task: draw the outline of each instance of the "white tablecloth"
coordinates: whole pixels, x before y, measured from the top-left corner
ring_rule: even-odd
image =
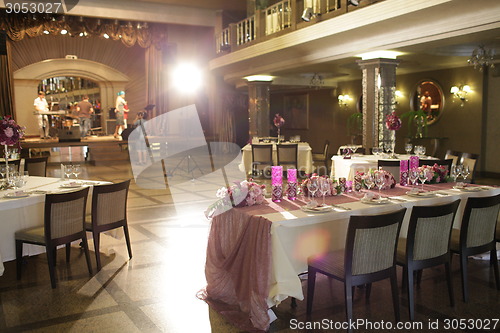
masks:
[[[3,262],[16,259],[15,248],[15,240],[14,235],[17,230],[37,226],[42,226],[44,222],[44,210],[45,194],[32,194],[28,197],[12,199],[5,198],[6,194],[16,191],[25,190],[23,191],[40,190],[54,193],[64,191],[75,190],[70,188],[61,188],[61,184],[68,183],[57,178],[29,176],[27,183],[22,189],[14,190],[11,189],[0,191],[0,212],[1,216],[0,223],[0,276],[4,271]],[[34,255],[45,252],[44,247],[29,245],[23,246],[23,255]],[[88,198],[87,205],[87,212],[91,211],[91,202]],[[86,183],[91,181],[82,181]]]
[[[313,169],[312,150],[309,144],[304,142],[300,142],[302,143],[298,143],[298,169],[308,174],[312,173]],[[246,172],[246,174],[250,173],[252,169],[252,149],[250,144],[246,144],[242,149],[242,162],[240,170]],[[273,161],[274,165],[277,165],[277,153],[276,144],[273,144]]]
[[[460,198],[461,202],[454,223],[454,228],[459,228],[467,197],[481,197],[495,195],[500,193],[500,188],[491,188],[491,189],[478,192],[463,192],[452,189],[439,191],[451,195],[429,198],[416,198],[404,196],[408,201],[399,203],[392,203],[384,205],[367,205],[357,201],[341,205],[353,209],[349,211],[341,211],[322,214],[309,214],[300,210],[288,211],[280,213],[273,213],[261,215],[272,222],[271,233],[272,250],[270,286],[268,301],[269,307],[278,304],[289,296],[303,300],[302,284],[297,274],[307,271],[307,258],[312,255],[331,250],[342,249],[345,244],[349,215],[360,215],[379,214],[396,210],[404,207],[408,208],[401,230],[401,236],[406,237],[410,214],[412,206],[423,205],[432,205],[448,203]]]
[[[332,161],[331,176],[337,178],[345,178],[352,181],[356,173],[356,171],[365,172],[369,171],[369,169],[377,169],[379,159],[387,159],[382,155],[378,156],[374,155],[358,155],[356,154],[349,159],[344,159],[344,156],[336,155],[332,156]],[[408,160],[411,155],[402,154],[398,154],[396,159],[390,159],[393,160]],[[432,157],[426,156],[420,158],[431,159],[435,159]]]

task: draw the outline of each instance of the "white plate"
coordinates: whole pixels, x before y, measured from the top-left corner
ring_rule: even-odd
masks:
[[[14,191],[13,193],[9,193],[4,196],[6,198],[21,198],[28,197],[30,194],[26,192],[21,193],[17,193],[17,195]]]
[[[413,197],[424,198],[429,198],[437,196],[435,192],[413,192],[409,191],[405,193],[407,194],[406,195]]]
[[[303,212],[316,213],[322,213],[329,212],[333,210],[333,207],[331,206],[326,205],[324,206],[319,206],[312,208],[310,208],[306,206],[301,206],[301,210],[305,211]]]
[[[381,205],[390,203],[390,200],[389,200],[385,198],[383,199],[376,199],[368,200],[362,199],[359,201],[365,204],[376,205]]]
[[[82,187],[82,184],[78,183],[79,184],[75,184],[67,183],[68,184],[63,184],[59,186],[62,188],[77,188]]]
[[[483,190],[483,188],[478,186],[470,187],[469,186],[465,187],[457,186],[452,187],[461,191],[468,192],[475,192]]]

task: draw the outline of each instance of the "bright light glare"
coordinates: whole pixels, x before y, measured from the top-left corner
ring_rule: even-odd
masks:
[[[201,86],[202,82],[202,72],[198,67],[193,64],[183,63],[185,64],[180,64],[173,70],[172,75],[172,81],[177,90],[184,93],[191,93],[197,90]]]
[[[363,58],[361,59],[364,60],[381,58],[392,59],[396,59],[396,57],[403,54],[402,52],[391,51],[383,50],[379,50],[381,51],[376,51],[360,54],[356,56]]]

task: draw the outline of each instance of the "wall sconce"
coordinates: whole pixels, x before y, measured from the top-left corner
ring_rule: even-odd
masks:
[[[315,12],[314,14],[313,11],[312,7],[306,7],[303,12],[302,16],[301,17],[303,21],[308,22],[315,16]]]
[[[450,90],[450,93],[454,94],[454,98],[457,98],[461,100],[461,107],[463,107],[465,102],[469,101],[466,98],[467,94],[472,91],[469,85],[464,85],[459,87],[457,86],[452,86]]]
[[[347,107],[348,102],[352,100],[352,99],[349,95],[345,94],[346,95],[340,95],[338,96],[338,100],[339,106],[343,107]]]
[[[398,99],[403,97],[403,93],[399,90],[396,90],[395,93],[395,104],[398,104]]]

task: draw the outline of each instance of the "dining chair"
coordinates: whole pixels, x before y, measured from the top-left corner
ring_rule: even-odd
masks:
[[[329,174],[329,169],[328,164],[331,163],[330,157],[329,154],[329,148],[330,144],[329,140],[325,140],[324,146],[323,147],[323,151],[320,153],[312,153],[313,163],[316,164],[316,162],[321,163],[324,165],[324,174],[327,175]],[[317,171],[316,172],[320,173],[319,171],[319,167],[317,167]]]
[[[500,194],[495,196],[485,197],[469,197],[467,200],[460,229],[453,229],[451,239],[451,251],[458,254],[460,258],[460,267],[462,279],[463,302],[467,302],[469,298],[467,284],[467,260],[469,256],[483,253],[490,252],[490,264],[493,266],[497,290],[500,290],[500,283],[497,258],[495,234],[498,215],[500,208]]]
[[[453,159],[436,160],[437,159],[420,159],[419,162],[419,166],[427,165],[429,166],[433,166],[436,164],[440,166],[445,166],[448,172],[448,176],[449,175],[451,168],[451,164],[452,166]]]
[[[277,144],[277,165],[282,166],[285,173],[288,168],[298,169],[298,144]]]
[[[52,288],[56,287],[55,267],[57,246],[62,245],[66,245],[66,261],[69,262],[71,245],[72,241],[80,240],[85,253],[89,274],[92,275],[92,271],[86,233],[84,224],[87,199],[89,188],[85,187],[83,189],[71,192],[52,194],[46,194],[45,201],[44,222],[44,226],[34,227],[20,230],[15,232],[17,275],[17,280],[21,279],[23,243],[45,246],[46,250],[50,277]]]
[[[354,215],[350,217],[345,246],[345,250],[330,252],[310,257],[308,262],[307,311],[308,316],[312,311],[316,274],[320,273],[344,283],[344,288],[346,308],[346,317],[348,322],[352,321],[353,313],[353,287],[368,284],[365,296],[368,300],[371,289],[371,283],[390,278],[393,302],[396,321],[400,321],[396,268],[396,254],[397,242],[402,222],[407,208],[403,208],[394,212],[377,215]]]
[[[128,227],[127,218],[127,199],[130,182],[130,179],[119,183],[94,186],[92,193],[92,207],[90,219],[88,216],[85,226],[87,231],[92,232],[98,272],[102,268],[99,249],[100,247],[100,233],[117,228],[123,227],[129,258],[132,259],[132,253]]]
[[[384,170],[392,174],[394,177],[397,183],[399,184],[400,180],[400,160],[383,160],[379,159],[377,163],[378,163],[378,169],[382,168]]]
[[[460,162],[464,167],[468,165],[471,177],[471,183],[474,184],[475,182],[476,166],[480,156],[478,154],[468,153],[462,153],[461,157]]]
[[[47,164],[48,160],[48,156],[43,157],[31,158],[26,158],[25,161],[25,171],[28,171],[29,175],[32,176],[37,176],[46,177]]]
[[[452,165],[457,165],[460,161],[462,153],[458,151],[451,150],[447,150],[445,154],[445,159],[452,159]]]
[[[403,266],[403,286],[406,286],[408,293],[408,307],[410,320],[414,322],[414,294],[413,281],[415,272],[421,273],[423,269],[440,265],[444,265],[445,267],[450,303],[454,307],[454,299],[450,265],[451,254],[450,249],[450,243],[451,231],[460,200],[455,201],[447,204],[432,206],[417,206],[413,207],[410,218],[408,229],[407,238],[400,237],[398,241],[397,256],[397,264]]]
[[[252,144],[252,176],[257,177],[262,175],[264,177],[269,178],[271,174],[271,170],[270,170],[273,165],[273,144]]]

